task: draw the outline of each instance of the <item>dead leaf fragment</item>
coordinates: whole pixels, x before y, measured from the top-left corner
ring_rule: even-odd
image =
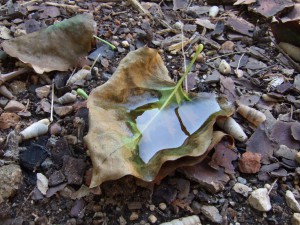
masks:
[[[241,34],[251,37],[253,36],[254,26],[254,25],[247,21],[242,18],[239,18],[233,15],[227,21],[226,25],[232,30]]]
[[[91,42],[93,37],[95,22],[90,14],[81,14],[51,26],[46,29],[26,35],[5,41],[2,44],[4,51],[8,53],[10,56],[19,58],[22,62],[30,64],[36,72],[41,74],[45,72],[49,72],[55,70],[62,71],[66,71],[71,68],[76,66],[80,58],[86,56],[91,47]]]
[[[267,164],[270,163],[270,160],[273,154],[274,150],[276,150],[276,146],[268,137],[265,130],[265,125],[263,125],[258,127],[249,139],[247,143],[246,149],[247,153],[248,151],[256,153],[259,153],[262,157],[262,162],[263,164]]]
[[[260,169],[261,165],[260,164],[261,159],[261,155],[257,153],[249,152],[245,152],[242,156],[238,163],[239,169],[242,173],[257,173]]]
[[[197,18],[195,22],[197,24],[208,29],[215,29],[215,25],[212,23],[211,23],[209,19]]]
[[[294,139],[292,135],[292,130],[291,128],[293,123],[287,122],[277,121],[274,125],[271,131],[270,137],[270,141],[271,140],[280,145],[285,145],[290,148],[293,149],[299,149],[300,147],[300,142]]]
[[[293,7],[294,5],[294,3],[290,0],[257,0],[257,4],[254,5],[250,7],[250,11],[251,10],[258,13],[267,18],[269,18],[271,17],[279,14],[285,10],[289,10],[288,9]]]
[[[300,123],[298,122],[293,122],[291,126],[291,131],[292,135],[295,140],[300,141]]]
[[[234,174],[235,173],[234,168],[232,164],[232,161],[237,160],[238,157],[236,153],[231,149],[227,147],[226,146],[224,143],[220,143],[216,146],[215,147],[216,151],[214,153],[212,157],[212,159],[209,163],[210,166],[215,169],[218,170],[222,167],[225,169],[225,173],[232,174]]]

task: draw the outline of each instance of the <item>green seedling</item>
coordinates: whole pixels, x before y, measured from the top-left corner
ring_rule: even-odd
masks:
[[[78,88],[76,92],[77,92],[77,96],[78,95],[85,99],[88,99],[88,95],[87,94],[83,89],[79,88]]]
[[[108,45],[114,50],[116,49],[116,46],[115,46],[109,42],[103,39],[98,37],[99,36],[93,35],[93,37],[102,42]]]

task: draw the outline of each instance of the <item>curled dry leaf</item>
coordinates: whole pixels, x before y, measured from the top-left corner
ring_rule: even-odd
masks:
[[[32,124],[28,127],[22,131],[21,130],[20,134],[23,140],[29,139],[34,137],[38,137],[39,136],[47,133],[48,131],[48,127],[50,123],[49,119],[43,119],[41,120],[36,122]]]
[[[5,41],[2,44],[4,51],[13,57],[16,57],[25,63],[29,63],[37,73],[49,72],[54,70],[65,71],[77,65],[80,58],[85,57],[90,49],[94,31],[95,22],[90,14],[82,14],[55,24],[43,30]]]
[[[213,135],[213,126],[217,116],[230,116],[233,112],[232,107],[228,106],[228,102],[208,94],[189,96],[179,90],[170,78],[162,59],[156,50],[144,47],[128,54],[121,62],[116,71],[107,83],[93,90],[88,98],[89,118],[89,131],[85,139],[93,165],[93,173],[90,187],[98,186],[105,181],[118,179],[126,175],[132,175],[146,181],[151,181],[155,179],[161,167],[168,161],[175,161],[185,156],[200,157],[205,154],[211,143]],[[192,101],[182,101],[190,98]],[[170,93],[177,93],[171,97]],[[200,121],[196,125],[194,121]],[[178,167],[172,167],[173,170]]]
[[[250,122],[254,124],[255,126],[259,126],[260,124],[266,120],[266,116],[261,112],[255,109],[244,105],[240,105],[237,110],[237,112]]]

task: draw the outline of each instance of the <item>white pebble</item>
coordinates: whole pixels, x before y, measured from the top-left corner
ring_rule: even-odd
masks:
[[[223,74],[230,74],[231,72],[231,68],[230,64],[225,61],[226,60],[221,60],[220,64],[219,65],[219,72]]]
[[[129,46],[129,45],[128,41],[124,40],[126,41],[122,41],[121,44],[124,48],[130,47]]]
[[[270,210],[271,210],[272,207],[270,202],[270,198],[268,194],[268,189],[264,188],[259,188],[257,189],[251,193],[250,197],[249,197],[248,201],[251,206],[259,211],[266,212]]]
[[[151,204],[149,207],[150,211],[154,211],[155,209],[155,205]]]
[[[149,222],[153,224],[157,221],[156,215],[155,217],[152,213],[148,218]]]
[[[287,203],[288,206],[294,211],[299,213],[300,211],[300,206],[298,202],[295,198],[294,194],[289,190],[286,191],[285,199]]]
[[[168,206],[164,203],[160,203],[159,206],[159,207],[161,210],[165,210],[167,207]]]
[[[217,6],[212,6],[209,11],[209,16],[213,18],[216,17],[219,11],[219,7]]]

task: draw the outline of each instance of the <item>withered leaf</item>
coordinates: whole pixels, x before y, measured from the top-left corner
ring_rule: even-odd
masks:
[[[229,148],[222,142],[215,146],[215,151],[212,157],[212,159],[209,163],[210,166],[215,169],[218,170],[222,167],[225,169],[225,173],[232,174],[234,174],[235,173],[234,168],[232,164],[232,161],[237,160],[238,156],[237,155],[233,150]]]
[[[267,164],[269,163],[275,149],[276,149],[276,145],[270,140],[266,133],[266,130],[265,125],[260,125],[255,131],[246,144],[247,144],[246,149],[246,151],[248,151],[261,154],[262,158],[262,162],[263,164]]]
[[[29,63],[38,74],[55,70],[62,71],[66,71],[71,68],[76,66],[80,58],[85,57],[91,48],[91,44],[93,37],[95,23],[91,14],[82,14],[55,24],[43,30],[19,37],[5,41],[2,44],[4,51],[13,57],[16,57],[25,63]]]
[[[300,141],[295,140],[292,135],[292,131],[291,128],[293,123],[289,122],[287,122],[277,121],[274,125],[271,132],[270,136],[270,140],[271,140],[280,145],[285,145],[290,148],[293,149],[299,149],[300,147]]]
[[[280,14],[281,12],[290,8],[294,6],[294,5],[293,1],[289,0],[275,0],[277,1],[271,0],[257,0],[257,3],[250,7],[250,11],[251,10],[258,13],[267,18]]]
[[[89,130],[88,134],[85,138],[90,154],[93,165],[93,175],[90,187],[98,186],[105,181],[118,179],[126,175],[132,175],[146,181],[150,181],[154,180],[163,164],[169,160],[174,161],[186,156],[198,157],[204,155],[212,141],[213,135],[213,126],[217,115],[222,115],[229,116],[232,112],[232,108],[225,109],[220,108],[210,116],[208,120],[196,131],[183,126],[185,119],[190,119],[185,116],[186,111],[184,106],[188,106],[188,101],[182,103],[174,112],[172,104],[164,110],[170,110],[178,116],[177,119],[181,118],[181,127],[174,129],[173,125],[166,115],[160,111],[152,117],[150,116],[145,130],[142,126],[138,127],[138,117],[152,110],[146,108],[149,107],[155,109],[156,105],[161,103],[162,99],[167,99],[166,91],[175,86],[168,74],[168,72],[157,50],[144,47],[129,53],[121,62],[117,69],[108,82],[92,91],[88,99],[89,117]],[[142,144],[154,144],[159,142],[151,141],[152,136],[147,134],[149,127],[154,123],[158,126],[165,122],[163,129],[150,133],[156,135],[162,133],[175,136],[173,132],[182,132],[186,134],[190,132],[191,136],[177,146],[169,147],[165,146],[154,151],[151,149],[153,155],[145,155],[145,159],[141,157]],[[139,135],[142,139],[135,139],[135,135]],[[158,93],[162,93],[158,102]],[[200,100],[205,102],[207,98],[205,97]],[[180,97],[177,92],[176,97]],[[193,104],[193,100],[189,103]],[[220,107],[224,103],[220,103]],[[173,170],[177,168],[172,167]]]

